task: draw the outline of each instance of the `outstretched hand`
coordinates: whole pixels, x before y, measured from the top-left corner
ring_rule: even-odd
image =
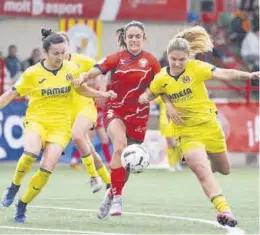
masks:
[[[175,125],[177,125],[178,126],[183,124],[184,122],[183,118],[182,117],[181,113],[177,112],[173,106],[172,104],[167,104],[166,106],[166,110],[168,119],[173,121]]]
[[[252,72],[251,74],[251,78],[249,79],[260,79],[260,72],[258,71],[256,72]]]

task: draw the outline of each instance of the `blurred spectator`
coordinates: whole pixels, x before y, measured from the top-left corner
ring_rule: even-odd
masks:
[[[21,70],[21,65],[19,59],[17,57],[17,47],[14,45],[10,45],[8,48],[8,55],[5,59],[6,65],[7,68],[10,73],[12,79],[15,79],[16,76],[20,74]]]
[[[252,32],[247,33],[247,34],[242,43],[241,53],[242,57],[245,62],[253,64],[254,66],[253,70],[256,71],[260,70],[259,69],[259,28],[257,28]]]
[[[243,10],[252,11],[254,8],[255,2],[257,1],[253,0],[241,0],[241,2],[240,9]]]
[[[169,66],[167,56],[167,52],[165,51],[159,61],[159,62],[161,66],[161,68],[168,66]]]
[[[214,45],[216,46],[220,46],[226,44],[225,32],[219,27],[217,23],[214,23],[209,26],[209,33],[212,37],[214,40]]]
[[[40,49],[36,48],[34,49],[33,50],[31,56],[32,57],[30,57],[24,61],[23,61],[21,65],[22,71],[24,71],[29,67],[38,63],[41,59],[41,53]]]
[[[252,30],[260,29],[259,28],[259,6],[256,6],[253,11],[252,18],[252,28],[251,26]]]
[[[250,24],[247,12],[241,10],[237,10],[234,14],[231,23],[231,31],[229,35],[229,39],[237,44],[237,46],[240,46],[247,33],[249,32]]]
[[[243,58],[244,61],[248,63],[253,65],[252,71],[259,71],[259,28],[255,28],[253,31],[248,33],[242,43],[241,54]],[[251,81],[251,85],[254,87],[259,87],[259,80],[257,79],[255,79]],[[258,91],[253,91],[253,95],[255,95],[258,100],[259,95]]]

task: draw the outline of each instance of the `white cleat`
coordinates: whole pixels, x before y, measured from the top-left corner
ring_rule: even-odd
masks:
[[[111,188],[109,188],[106,192],[105,197],[100,206],[97,214],[97,218],[102,219],[106,218],[109,213],[112,203],[113,199],[113,194],[111,192]]]
[[[95,193],[99,191],[102,187],[102,185],[101,180],[99,176],[95,177],[91,177],[90,181],[91,189],[92,187],[92,192]]]
[[[113,199],[112,204],[110,211],[110,215],[113,216],[121,216],[123,212],[122,197],[121,195],[115,195]]]
[[[181,165],[182,164],[178,163],[175,165],[175,169],[178,171],[182,171],[183,170]]]

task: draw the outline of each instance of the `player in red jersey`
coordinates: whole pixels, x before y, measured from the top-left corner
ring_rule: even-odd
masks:
[[[106,101],[104,124],[107,130],[108,135],[111,139],[114,151],[111,163],[111,180],[112,188],[107,190],[105,198],[101,204],[97,215],[99,219],[105,218],[110,211],[110,216],[118,216],[122,214],[122,190],[127,179],[127,171],[122,167],[120,157],[123,150],[126,146],[130,144],[143,142],[148,123],[149,109],[149,104],[141,105],[138,102],[138,97],[147,89],[153,78],[160,70],[160,65],[156,58],[150,53],[142,50],[146,38],[143,23],[132,21],[123,28],[120,41],[120,47],[124,49],[108,56],[97,63],[94,68],[90,70],[87,74],[75,84],[78,85],[96,77],[101,73],[105,74],[111,70],[111,78],[110,89],[117,93],[117,99]]]

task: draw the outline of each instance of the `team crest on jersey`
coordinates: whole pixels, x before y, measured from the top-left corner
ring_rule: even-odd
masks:
[[[189,83],[191,80],[189,76],[185,76],[182,78],[182,82],[185,83]]]
[[[147,66],[148,62],[148,60],[144,58],[143,58],[139,60],[139,65],[144,68],[145,67]]]
[[[66,80],[69,81],[73,80],[73,78],[72,74],[67,74],[66,76]]]

